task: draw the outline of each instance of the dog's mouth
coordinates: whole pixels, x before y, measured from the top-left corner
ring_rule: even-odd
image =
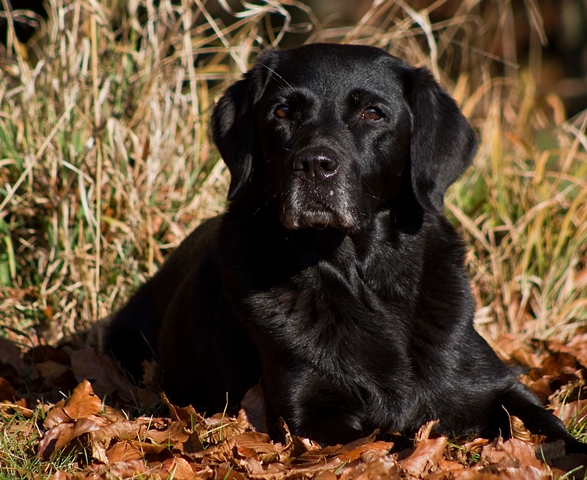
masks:
[[[330,227],[344,231],[351,231],[357,228],[357,221],[355,213],[351,210],[346,208],[342,208],[338,205],[324,204],[321,202],[315,202],[309,203],[305,202],[293,201],[295,199],[289,198],[282,203],[280,218],[281,222],[287,229],[294,230],[309,228],[322,229]]]
[[[315,228],[319,229],[329,227],[338,227],[340,223],[334,214],[330,212],[322,210],[323,211],[306,211],[296,215],[289,213],[285,213],[282,218],[282,222],[286,228],[293,230],[305,228]]]

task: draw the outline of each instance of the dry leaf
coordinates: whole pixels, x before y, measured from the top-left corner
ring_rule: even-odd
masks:
[[[72,419],[75,420],[82,417],[86,417],[100,412],[102,407],[102,403],[99,397],[95,395],[91,385],[89,381],[83,380],[74,390],[71,396],[67,399],[63,408],[64,412]]]
[[[554,414],[559,417],[564,424],[567,425],[572,422],[577,422],[587,416],[587,400],[578,400],[572,402],[566,403],[562,405],[556,410],[555,410]]]
[[[127,381],[120,371],[115,361],[108,357],[97,354],[93,348],[86,348],[82,350],[74,351],[71,356],[71,361],[72,369],[78,382],[85,380],[91,380],[94,390],[99,397],[109,396],[116,392],[126,401],[129,402],[136,400],[134,392],[137,389]]]
[[[124,462],[138,459],[143,457],[143,453],[141,451],[128,441],[121,441],[116,443],[108,450],[107,449],[106,455],[110,463]]]
[[[413,453],[405,459],[399,462],[400,465],[412,475],[421,475],[428,471],[442,459],[444,450],[447,444],[447,437],[440,437],[435,439],[427,439],[419,443]]]
[[[58,451],[69,444],[74,437],[73,436],[74,425],[70,423],[63,423],[58,425],[47,432],[39,444],[39,452],[38,454],[41,460],[48,461],[53,453]]]
[[[180,442],[184,442],[188,440],[189,434],[185,433],[186,424],[182,421],[172,421],[163,431],[151,429],[147,431],[146,436],[156,444],[168,445],[172,446]]]
[[[16,391],[12,386],[9,381],[2,377],[0,377],[0,401],[7,401],[12,402],[16,401]]]
[[[504,442],[501,436],[483,448],[482,457],[481,461],[485,464],[500,464],[505,465],[505,459],[508,466],[529,466],[543,469],[543,463],[537,459],[535,450],[532,445],[516,439],[512,438]]]
[[[182,421],[191,428],[200,427],[206,430],[207,426],[206,420],[203,416],[196,412],[194,408],[190,405],[186,407],[179,407],[172,404],[164,392],[161,392],[160,396],[162,403],[168,407],[172,420],[177,420]]]
[[[49,380],[51,380],[62,375],[66,372],[70,370],[69,365],[65,365],[51,360],[35,364],[36,369],[42,378]]]
[[[398,480],[406,478],[405,476],[405,472],[400,472],[401,470],[395,460],[391,456],[386,456],[367,464],[363,463],[359,463],[352,465],[343,468],[340,476],[340,480],[380,480]]]
[[[12,366],[16,371],[20,377],[26,377],[27,375],[28,369],[21,355],[21,351],[15,344],[10,341],[0,337],[0,363],[6,364]]]
[[[436,420],[430,421],[421,426],[415,436],[415,445],[423,441],[428,439],[433,429],[441,421],[437,419]]]
[[[532,435],[530,431],[526,428],[522,420],[515,416],[511,415],[509,418],[510,428],[511,434],[513,438],[527,442],[530,442],[532,439]]]
[[[71,422],[71,418],[66,414],[63,408],[65,401],[60,401],[49,411],[42,425],[47,429],[52,428],[62,423],[67,423]]]
[[[184,459],[180,457],[174,457],[173,459],[169,459],[164,461],[162,467],[166,470],[171,474],[172,478],[179,480],[194,480],[194,472],[188,462]]]

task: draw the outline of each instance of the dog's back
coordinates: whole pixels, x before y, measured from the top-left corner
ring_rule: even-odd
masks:
[[[111,322],[106,328],[106,332],[104,350],[113,354],[133,377],[140,380],[142,373],[141,360],[155,358],[156,340],[170,304],[182,284],[191,277],[193,272],[199,267],[201,260],[215,248],[221,217],[219,216],[205,221],[191,233],[167,259],[161,268],[149,281],[142,285],[125,306],[115,314]]]

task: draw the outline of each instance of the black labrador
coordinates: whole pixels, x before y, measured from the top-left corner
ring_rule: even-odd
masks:
[[[228,402],[236,405],[247,390],[261,379],[266,402],[276,416],[283,417],[293,432],[326,444],[346,442],[374,432],[413,432],[425,422],[440,418],[437,430],[446,434],[509,435],[508,414],[520,417],[531,432],[566,441],[569,451],[583,448],[527,387],[522,385],[473,328],[474,303],[464,266],[464,245],[442,213],[445,190],[470,166],[477,146],[476,136],[457,106],[426,69],[415,68],[375,47],[316,44],[290,50],[264,52],[244,78],[231,86],[217,104],[212,118],[213,138],[231,173],[227,212],[197,228],[115,317],[107,335],[107,346],[132,373],[140,374],[140,359],[155,355],[164,369],[166,389],[172,398],[211,411],[221,411]]]

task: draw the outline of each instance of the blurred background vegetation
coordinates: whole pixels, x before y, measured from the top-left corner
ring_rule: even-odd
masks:
[[[481,143],[474,167],[450,191],[445,212],[460,229],[470,247],[467,263],[478,301],[477,328],[491,341],[510,333],[522,339],[555,337],[564,340],[587,328],[587,0],[257,0],[250,2],[227,0],[0,0],[0,335],[24,345],[55,342],[109,314],[123,302],[139,284],[155,272],[168,253],[202,220],[223,211],[228,175],[209,137],[208,120],[214,102],[264,48],[282,48],[321,41],[376,45],[417,65],[427,66],[456,99],[478,133]]]

